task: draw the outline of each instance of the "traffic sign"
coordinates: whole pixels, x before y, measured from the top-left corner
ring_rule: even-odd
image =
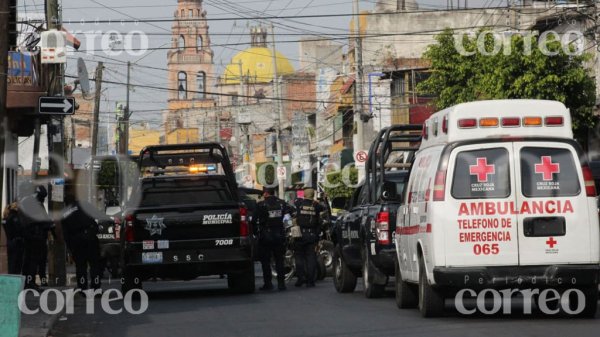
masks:
[[[360,151],[355,151],[354,155],[355,165],[358,166],[364,167],[367,160],[368,156],[367,152],[364,150],[358,150]]]
[[[285,166],[278,166],[277,169],[277,176],[279,180],[285,179],[287,175],[287,171]]]
[[[72,115],[75,110],[75,98],[59,97],[39,97],[39,113],[43,115]]]

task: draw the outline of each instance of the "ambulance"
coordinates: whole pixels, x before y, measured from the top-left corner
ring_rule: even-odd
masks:
[[[401,205],[397,213],[397,225],[394,237],[397,257],[396,274],[396,301],[399,308],[418,307],[424,317],[443,315],[445,299],[450,299],[462,289],[481,290],[490,289],[553,289],[557,292],[575,288],[586,296],[581,315],[593,317],[597,309],[600,253],[600,234],[594,180],[582,150],[574,140],[569,110],[560,102],[541,100],[491,100],[460,104],[435,113],[424,123],[421,144],[415,155]]]

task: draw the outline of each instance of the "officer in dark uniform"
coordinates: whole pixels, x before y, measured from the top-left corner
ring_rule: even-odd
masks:
[[[97,237],[98,231],[98,224],[96,220],[93,206],[85,202],[76,200],[74,190],[74,186],[69,184],[65,186],[65,198],[66,206],[63,212],[61,221],[62,225],[65,242],[72,255],[75,262],[77,283],[77,288],[83,290],[87,290],[89,286],[94,289],[99,289],[101,284],[100,250],[99,241]],[[88,265],[91,281],[88,285]]]
[[[23,275],[26,276],[25,287],[35,289],[39,288],[35,282],[35,276],[38,271],[39,264],[45,253],[43,249],[47,248],[46,243],[48,231],[54,226],[42,202],[40,202],[42,190],[35,187],[31,182],[23,182],[20,187],[20,194],[22,197],[19,203],[19,220],[23,226],[24,242],[24,252]]]
[[[22,273],[24,249],[24,242],[23,231],[18,212],[18,202],[13,202],[6,207],[3,214],[4,223],[3,224],[7,239],[8,273],[19,275]]]
[[[297,281],[295,284],[296,287],[300,287],[306,283],[307,287],[315,287],[317,260],[315,247],[319,239],[320,224],[321,220],[320,214],[323,210],[321,205],[314,199],[314,190],[310,188],[304,189],[304,198],[298,200],[296,204],[297,210],[296,222],[301,229],[302,237],[295,240],[294,244]]]
[[[258,229],[259,247],[259,251],[262,267],[264,284],[259,290],[269,290],[273,289],[271,269],[271,255],[275,260],[279,290],[286,290],[284,265],[285,243],[285,230],[283,220],[284,214],[291,214],[291,209],[284,201],[276,197],[272,188],[265,188],[263,196],[265,198],[257,204],[256,213],[253,219],[254,227]]]
[[[36,271],[41,281],[41,287],[48,287],[47,279],[48,281],[46,270],[47,270],[48,248],[47,240],[48,238],[48,232],[52,233],[53,237],[55,237],[55,227],[53,223],[50,223],[50,225],[45,227],[44,239],[39,243],[41,244],[40,251],[41,252],[40,259],[37,264]],[[36,188],[36,199],[42,204],[43,204],[48,194],[46,188],[39,184]]]

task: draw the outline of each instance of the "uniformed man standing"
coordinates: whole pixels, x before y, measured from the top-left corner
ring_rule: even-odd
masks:
[[[264,200],[258,203],[255,216],[253,218],[254,227],[258,229],[259,251],[262,267],[264,284],[259,290],[269,290],[273,289],[271,263],[271,257],[273,256],[275,261],[279,290],[286,290],[285,279],[284,261],[285,247],[285,230],[283,220],[285,214],[291,214],[291,209],[285,202],[274,195],[274,189],[270,188],[264,188]]]
[[[46,252],[42,251],[47,248],[46,242],[49,230],[53,227],[53,223],[48,214],[41,200],[43,191],[40,187],[36,188],[31,182],[25,182],[20,185],[20,194],[22,197],[19,203],[19,220],[23,226],[24,244],[24,252],[23,275],[26,276],[25,287],[29,288],[37,289],[38,287],[35,282],[35,276],[38,271],[38,267],[41,260]]]
[[[100,266],[100,250],[99,241],[97,237],[98,231],[98,224],[95,218],[91,214],[95,209],[92,205],[76,200],[73,185],[67,185],[65,188],[65,198],[66,206],[62,216],[62,225],[65,242],[72,255],[75,262],[77,283],[77,289],[86,290],[90,287],[96,290],[100,288],[101,269]],[[88,283],[88,265],[91,282]]]
[[[22,273],[24,246],[23,228],[19,219],[18,208],[18,202],[14,202],[6,206],[3,214],[4,224],[4,228],[7,238],[8,272],[10,274],[20,275]]]
[[[296,239],[294,245],[297,281],[295,284],[296,287],[300,287],[305,284],[309,287],[314,287],[316,278],[317,259],[315,250],[316,244],[319,240],[319,235],[321,219],[320,214],[323,210],[321,205],[313,199],[315,194],[314,189],[308,188],[304,190],[304,198],[300,200],[296,203],[297,211],[296,221],[302,232],[302,237]]]

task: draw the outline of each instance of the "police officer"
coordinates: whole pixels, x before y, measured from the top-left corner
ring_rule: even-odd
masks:
[[[262,267],[264,284],[259,290],[269,290],[273,289],[271,269],[271,255],[275,260],[278,283],[278,290],[286,290],[284,264],[285,242],[285,232],[283,220],[285,214],[291,214],[291,209],[285,202],[274,195],[274,189],[270,188],[265,188],[263,193],[264,199],[258,203],[255,216],[253,218],[254,227],[259,229],[258,237],[259,239],[259,251]]]
[[[43,229],[46,231],[43,234],[44,239],[39,243],[41,244],[40,251],[41,255],[39,260],[37,264],[36,271],[38,276],[41,281],[41,287],[48,287],[47,276],[46,272],[47,268],[48,246],[47,242],[48,236],[48,232],[52,233],[52,235],[55,239],[55,227],[53,223],[51,223]],[[46,188],[39,184],[36,188],[36,199],[43,205],[48,194]]]
[[[98,224],[95,218],[90,214],[95,214],[93,206],[85,202],[76,200],[73,185],[70,184],[65,187],[65,198],[66,206],[63,212],[61,221],[62,225],[65,242],[72,255],[75,262],[77,283],[77,288],[83,290],[87,290],[89,286],[94,289],[99,289],[101,284],[100,250],[99,241],[97,237],[98,231]],[[88,285],[88,265],[91,281]]]
[[[24,248],[24,242],[23,231],[18,212],[18,202],[14,202],[6,206],[3,215],[4,223],[3,223],[5,232],[7,236],[8,273],[13,274],[20,275],[22,272]]]
[[[45,253],[43,250],[47,248],[46,242],[48,231],[54,226],[43,204],[43,190],[34,186],[31,182],[23,182],[20,187],[20,194],[22,197],[20,201],[19,216],[19,220],[22,224],[24,237],[24,252],[23,275],[26,276],[25,287],[29,289],[37,289],[38,287],[35,281],[35,276],[38,270],[39,264]]]
[[[320,214],[323,210],[321,205],[314,200],[315,191],[311,188],[304,189],[304,198],[298,200],[296,204],[297,210],[296,221],[302,232],[302,237],[295,240],[294,244],[297,281],[295,284],[296,287],[300,287],[305,284],[309,287],[315,287],[317,260],[315,248],[316,244],[319,240],[320,222]]]

